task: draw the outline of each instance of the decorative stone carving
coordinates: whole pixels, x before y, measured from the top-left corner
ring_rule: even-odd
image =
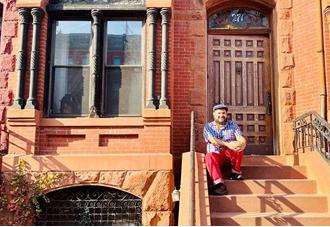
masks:
[[[155,67],[156,55],[155,57],[156,49],[156,24],[158,11],[154,8],[148,8],[147,11],[147,15],[148,37],[148,46],[147,50],[148,56],[147,62],[148,60],[148,75],[147,100],[146,107],[149,108],[155,108],[154,101],[154,83],[155,71]]]
[[[27,37],[29,18],[30,13],[28,9],[23,8],[19,8],[19,16],[21,35],[19,41],[19,47],[17,63],[18,78],[17,79],[17,89],[16,87],[17,96],[14,102],[14,108],[19,108],[23,109],[23,108],[25,104],[24,97],[24,78],[26,63],[26,57],[27,41]]]
[[[169,13],[169,9],[167,8],[162,8],[160,12],[160,13],[162,17],[162,44],[161,65],[161,93],[160,104],[159,108],[168,108],[167,101],[167,87],[168,67],[168,27],[169,19],[168,21]]]
[[[92,30],[93,30],[92,49],[92,55],[91,62],[90,67],[91,65],[90,72],[91,70],[90,79],[90,101],[89,99],[90,110],[89,117],[93,118],[94,117],[98,117],[98,113],[96,100],[97,88],[96,84],[100,75],[100,66],[99,62],[101,49],[99,48],[100,44],[99,45],[100,32],[100,28],[103,16],[102,10],[94,9],[91,11],[91,15],[93,19]]]
[[[39,58],[40,53],[39,52],[40,34],[42,18],[44,15],[44,11],[40,8],[34,8],[31,10],[31,14],[33,19],[33,27],[32,48],[31,54],[30,71],[30,80],[29,93],[29,97],[27,103],[26,108],[33,109],[37,109],[37,99],[36,95],[37,91],[37,87],[36,86],[38,78]]]

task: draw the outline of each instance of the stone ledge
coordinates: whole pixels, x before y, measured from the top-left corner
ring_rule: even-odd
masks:
[[[47,127],[57,127],[64,126],[62,127],[73,126],[77,126],[81,127],[86,126],[94,126],[92,127],[99,126],[143,126],[143,118],[141,117],[120,117],[116,118],[43,118],[41,119],[40,126]]]
[[[45,9],[46,5],[48,4],[48,0],[17,0],[16,7],[19,8],[40,8],[38,7]]]
[[[167,8],[171,7],[172,4],[171,0],[146,0],[145,6],[148,8],[152,7],[159,8]]]
[[[33,119],[37,118],[41,115],[40,111],[33,109],[15,109],[11,107],[7,109],[7,117],[9,121],[13,121],[13,119],[29,119],[33,118]]]
[[[122,170],[172,170],[172,155],[167,153],[145,153],[141,154],[137,153],[129,153],[127,154],[92,155],[21,155],[23,156],[15,155],[7,155],[3,156],[2,165],[2,171],[6,172],[13,171],[19,160],[25,160],[28,164],[31,171],[99,171]]]

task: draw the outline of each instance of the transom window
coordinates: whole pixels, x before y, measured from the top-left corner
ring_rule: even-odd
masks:
[[[143,72],[142,49],[142,32],[144,23],[142,19],[110,18],[105,17],[101,25],[101,30],[103,34],[99,36],[99,41],[101,50],[97,56],[102,67],[100,74],[100,78],[96,78],[96,94],[98,105],[98,109],[101,116],[140,116],[142,111],[142,76]],[[75,19],[54,19],[52,25],[52,43],[50,63],[51,62],[50,72],[48,106],[48,116],[61,116],[65,117],[84,116],[88,116],[90,104],[90,67],[92,56],[92,42],[93,36],[91,19],[87,20]]]
[[[265,29],[269,28],[269,21],[267,17],[261,12],[253,9],[239,8],[232,8],[228,9],[224,9],[213,14],[209,17],[208,25],[209,29]]]

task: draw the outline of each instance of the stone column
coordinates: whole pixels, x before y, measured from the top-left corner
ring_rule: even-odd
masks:
[[[155,68],[155,64],[156,58],[155,60],[156,44],[156,22],[157,10],[154,8],[148,8],[147,11],[147,16],[148,36],[148,51],[147,49],[148,57],[148,70],[147,77],[148,75],[147,88],[147,94],[146,107],[149,108],[155,108],[154,101],[154,84]]]
[[[36,84],[37,86],[37,80],[39,64],[39,47],[40,37],[41,23],[44,12],[41,8],[34,8],[31,10],[31,14],[33,18],[33,28],[32,47],[31,56],[30,73],[30,77],[29,96],[27,102],[26,108],[29,109],[37,109],[37,96],[36,98],[37,89]]]
[[[103,14],[101,10],[93,9],[91,13],[93,19],[92,32],[93,30],[92,49],[92,55],[90,65],[90,87],[89,106],[90,110],[89,115],[89,117],[98,117],[97,101],[96,96],[98,92],[97,91],[97,83],[98,79],[100,76],[99,62],[100,62],[101,51],[99,43],[100,36],[100,32]]]
[[[28,9],[24,8],[21,8],[17,11],[19,11],[19,18],[20,24],[21,36],[19,40],[19,47],[17,64],[17,72],[18,70],[17,79],[17,87],[16,91],[17,95],[16,99],[14,101],[13,107],[17,109],[23,109],[25,104],[24,95],[24,78],[26,63],[26,59],[27,39],[27,35],[29,19],[29,15],[30,13]]]
[[[167,101],[167,87],[168,67],[168,21],[169,9],[167,8],[162,8],[160,12],[160,13],[162,17],[162,45],[161,66],[161,95],[159,108],[168,108]]]

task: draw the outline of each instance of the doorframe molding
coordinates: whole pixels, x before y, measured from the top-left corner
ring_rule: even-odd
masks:
[[[206,90],[206,103],[206,118],[210,115],[208,94],[209,78],[209,70],[208,66],[209,60],[209,44],[208,40],[210,35],[263,35],[269,38],[269,71],[271,74],[270,76],[272,100],[272,120],[273,128],[272,126],[273,151],[273,155],[280,155],[280,124],[278,103],[280,92],[278,88],[279,80],[278,76],[279,74],[278,70],[276,66],[278,62],[277,45],[276,40],[277,32],[276,27],[277,29],[276,5],[273,0],[219,0],[207,0],[205,4],[207,13],[206,18],[206,40],[207,52],[206,63],[207,67]],[[208,29],[208,19],[211,14],[217,11],[234,7],[238,7],[242,8],[245,7],[255,9],[267,14],[269,18],[269,22],[270,26],[269,29],[265,29],[257,31],[255,29],[238,31],[226,30],[217,31]]]

